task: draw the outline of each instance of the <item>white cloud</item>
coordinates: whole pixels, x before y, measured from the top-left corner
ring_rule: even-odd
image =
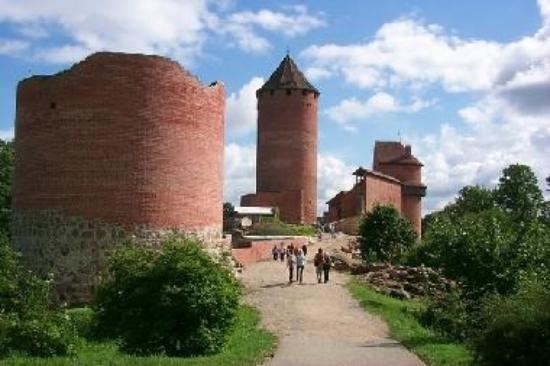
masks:
[[[13,139],[14,135],[14,131],[13,129],[9,129],[7,130],[0,130],[0,139],[5,140],[9,140]]]
[[[320,80],[329,78],[331,76],[331,72],[328,69],[324,68],[312,67],[310,67],[305,70],[305,74],[307,78],[311,81],[318,81]]]
[[[29,46],[28,42],[12,39],[0,39],[0,55],[11,55],[18,54],[27,49]]]
[[[354,182],[352,173],[355,169],[340,159],[331,154],[326,154],[320,153],[318,156],[318,183],[317,187],[318,193],[318,214],[320,215],[328,209],[326,202],[333,197],[339,192],[343,190],[347,191],[353,187]]]
[[[64,1],[46,2],[39,0],[26,0],[18,1],[0,0],[0,21],[9,22],[22,29],[27,29],[31,26],[46,29],[53,28],[68,38],[67,44],[60,44],[50,48],[42,45],[43,41],[34,43],[33,52],[34,57],[52,62],[72,62],[81,58],[82,54],[100,50],[152,53],[172,55],[187,54],[189,49],[199,49],[204,39],[204,31],[207,26],[210,15],[206,1],[199,0],[181,1],[168,0],[160,1],[136,0],[125,0],[113,2],[108,0],[86,1]]]
[[[259,77],[253,77],[249,82],[242,86],[242,88],[237,92],[230,94],[226,101],[226,130],[229,135],[241,135],[255,130],[256,127],[257,113],[256,90],[260,88],[264,82],[263,78]]]
[[[229,34],[234,37],[239,47],[244,50],[255,53],[263,53],[271,48],[271,44],[266,38],[259,35],[258,30],[268,31],[281,34],[287,37],[293,37],[302,35],[314,29],[325,26],[325,23],[319,14],[315,15],[310,14],[305,6],[293,6],[286,7],[281,11],[275,11],[267,9],[262,9],[256,12],[248,11],[244,11],[231,14],[216,26],[217,31],[223,34]]]
[[[231,2],[218,3],[206,0],[156,0],[124,0],[114,1],[102,0],[90,1],[60,0],[49,2],[38,0],[0,0],[0,23],[7,23],[19,33],[28,44],[25,56],[48,62],[68,63],[78,61],[85,54],[102,50],[168,55],[189,64],[201,53],[206,40],[213,35],[225,34],[243,50],[262,53],[271,47],[267,37],[259,35],[259,31],[291,37],[304,34],[313,29],[323,26],[324,22],[319,14],[310,14],[305,7],[291,7],[277,11],[262,9],[256,12],[245,11],[230,13]],[[52,34],[61,35],[64,41],[53,43]]]
[[[246,194],[255,192],[256,147],[253,145],[241,145],[233,143],[225,145],[225,156],[224,154],[225,164],[224,193],[224,201],[238,205],[240,201],[240,196]]]
[[[436,101],[426,101],[418,98],[413,100],[408,104],[402,104],[391,95],[384,92],[378,92],[366,100],[362,101],[354,97],[342,100],[338,105],[331,107],[326,110],[326,114],[333,120],[349,128],[352,127],[349,123],[355,121],[386,113],[397,112],[413,113],[430,106]]]
[[[228,22],[234,24],[239,24],[246,27],[251,26],[256,26],[260,28],[274,32],[279,32],[289,37],[302,35],[312,30],[326,25],[324,21],[317,15],[311,15],[305,6],[286,7],[287,13],[263,9],[256,12],[249,11],[245,11],[232,14],[228,17]]]
[[[543,178],[550,174],[550,114],[528,116],[498,96],[488,96],[481,101],[467,108],[467,112],[461,111],[469,124],[456,126],[444,123],[438,132],[422,137],[412,138],[412,143],[417,155],[424,164],[424,180],[428,187],[427,203],[425,207],[427,211],[438,208],[452,200],[463,186],[476,184],[492,186],[497,182],[503,168],[510,164],[519,163],[530,165],[537,175],[542,188]]]
[[[502,43],[477,39],[464,39],[445,31],[441,26],[409,18],[401,18],[383,25],[369,42],[344,45],[335,44],[313,45],[302,52],[302,56],[311,62],[310,68],[328,70],[327,75],[341,77],[347,82],[358,87],[376,89],[389,87],[438,84],[448,92],[487,91],[504,84],[515,77],[517,72],[550,59],[550,31],[544,31],[550,24],[548,0],[539,0],[543,21],[543,29],[530,37],[525,37],[514,42]]]

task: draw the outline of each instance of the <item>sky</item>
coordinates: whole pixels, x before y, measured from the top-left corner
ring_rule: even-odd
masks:
[[[326,208],[324,203],[340,190],[350,189],[353,182],[351,173],[359,166],[371,168],[374,140],[399,140],[412,146],[413,153],[424,163],[423,180],[428,187],[423,209],[425,213],[441,208],[453,199],[463,186],[476,184],[494,187],[503,168],[512,163],[530,164],[544,189],[544,177],[550,175],[550,0],[362,0],[271,1],[203,0],[51,0],[0,0],[0,138],[13,138],[16,87],[20,80],[35,74],[51,74],[64,70],[93,52],[105,50],[163,55],[176,60],[206,84],[218,79],[226,86],[226,119],[224,199],[237,204],[240,195],[255,191],[256,91],[271,74],[288,51],[308,78],[321,92],[319,112],[318,190],[319,212]]]

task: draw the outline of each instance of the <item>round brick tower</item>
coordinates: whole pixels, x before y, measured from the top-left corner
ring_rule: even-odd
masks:
[[[60,299],[73,304],[90,300],[104,266],[106,256],[116,243],[134,237],[155,243],[164,235],[173,232],[193,233],[209,243],[208,249],[217,249],[222,226],[222,203],[224,87],[216,83],[205,87],[175,62],[162,57],[101,52],[92,55],[68,70],[52,76],[34,76],[20,82],[17,92],[15,147],[16,153],[13,207],[14,211],[13,244],[23,255],[24,261],[39,274],[53,273]]]
[[[316,222],[317,212],[317,138],[318,134],[317,117],[319,91],[310,84],[291,58],[287,55],[265,84],[257,91],[258,109],[257,163],[256,179],[257,193],[260,203],[279,207],[282,220],[287,222],[312,224]]]

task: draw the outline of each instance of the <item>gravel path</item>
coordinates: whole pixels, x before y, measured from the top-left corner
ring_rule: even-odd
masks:
[[[308,261],[304,275],[304,283],[289,285],[287,272],[284,263],[269,261],[255,264],[248,267],[243,271],[242,278],[247,290],[246,301],[259,308],[262,313],[264,326],[279,335],[279,344],[273,358],[267,361],[264,365],[275,366],[330,366],[334,365],[397,366],[424,366],[421,361],[397,342],[389,338],[386,324],[377,317],[366,313],[350,295],[344,286],[347,281],[347,275],[332,271],[329,284],[317,284],[313,264]]]

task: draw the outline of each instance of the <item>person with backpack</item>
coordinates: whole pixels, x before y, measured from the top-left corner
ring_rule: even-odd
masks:
[[[323,268],[324,278],[324,283],[327,283],[329,280],[329,275],[332,264],[332,262],[329,254],[325,252],[323,255],[322,268]]]
[[[324,257],[322,248],[319,248],[317,253],[315,254],[314,259],[314,266],[315,266],[318,283],[321,283],[323,270],[323,259]]]

